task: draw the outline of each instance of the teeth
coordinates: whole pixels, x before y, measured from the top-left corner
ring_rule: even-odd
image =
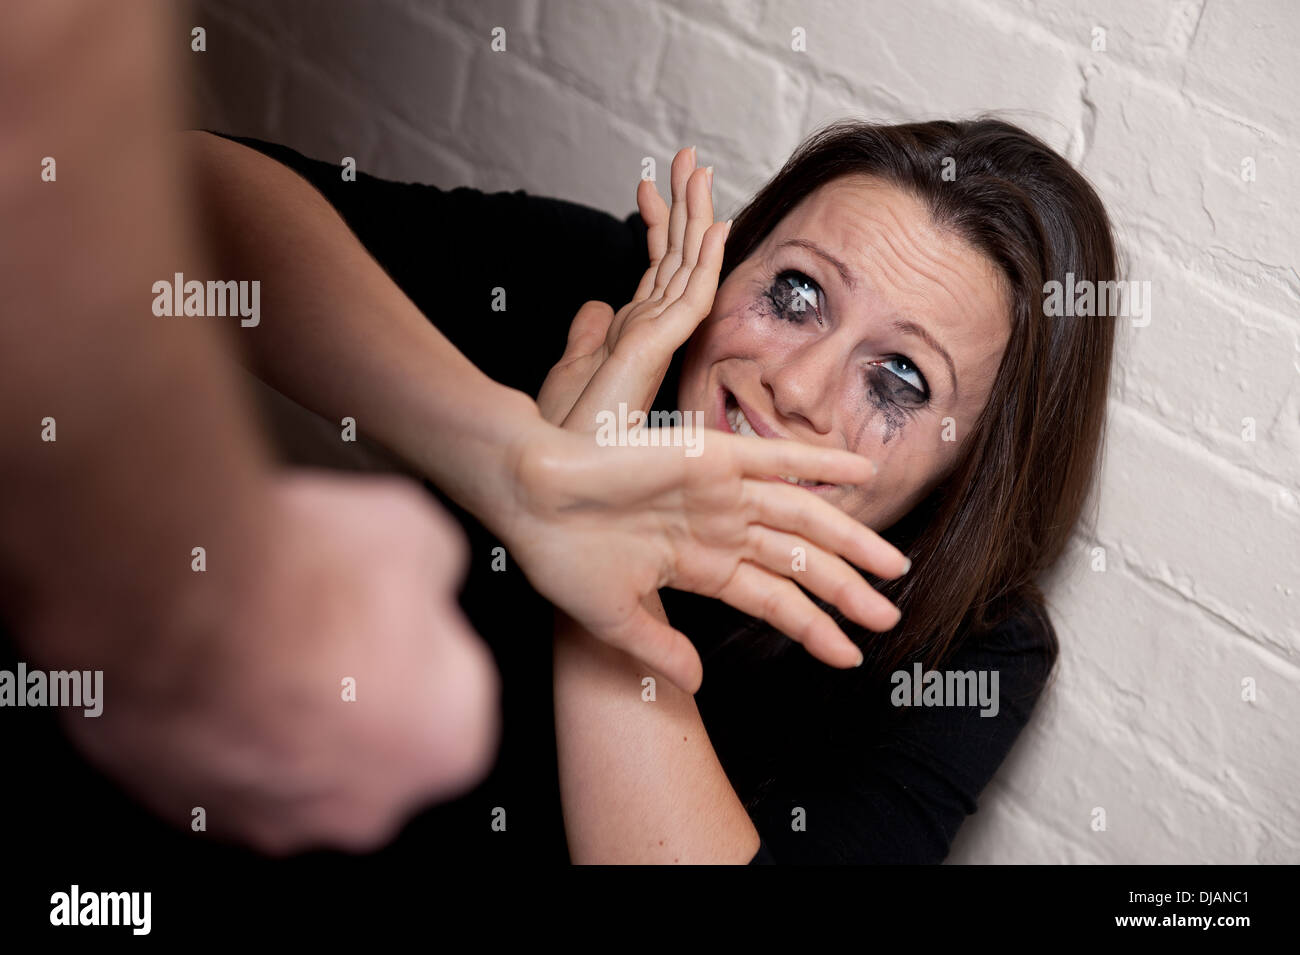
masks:
[[[726,415],[727,420],[733,432],[743,436],[759,437],[738,407],[728,408]]]
[[[817,486],[820,482],[799,479],[794,476],[780,476],[781,480],[793,484],[806,487],[813,486]]]

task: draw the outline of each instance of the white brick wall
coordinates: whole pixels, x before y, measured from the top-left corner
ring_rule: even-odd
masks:
[[[1116,222],[1131,277],[1153,283],[1150,326],[1122,326],[1096,528],[1084,527],[1048,590],[1063,649],[1056,684],[953,849],[955,862],[1300,862],[1300,394],[1300,124],[1300,8],[1284,0],[909,0],[893,3],[852,0],[461,0],[205,0],[192,16],[208,29],[208,51],[191,58],[199,73],[196,122],[286,143],[321,159],[355,155],[362,169],[385,177],[556,195],[627,215],[644,155],[666,162],[677,146],[699,143],[701,162],[715,164],[720,215],[731,215],[812,128],[841,115],[898,122],[998,109],[1062,150],[1098,187]],[[490,51],[490,30],[507,30],[507,53]],[[807,53],[790,50],[794,27],[807,31]],[[1247,676],[1259,689],[1255,703],[1240,699]],[[1105,29],[1106,51],[1092,50],[1094,27]],[[1090,827],[1096,806],[1105,809],[1106,831]],[[1095,546],[1105,549],[1105,571],[1091,567]],[[1244,418],[1255,419],[1256,439],[1243,441]],[[1241,177],[1244,157],[1255,163],[1256,181]]]

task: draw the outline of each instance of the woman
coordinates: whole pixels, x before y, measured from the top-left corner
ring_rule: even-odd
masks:
[[[1056,562],[1079,519],[1097,463],[1114,330],[1112,321],[1044,318],[1040,302],[1045,283],[1072,271],[1078,282],[1115,278],[1115,254],[1104,209],[1087,183],[1045,144],[998,120],[892,126],[841,124],[812,137],[737,218],[726,238],[712,222],[707,173],[685,151],[673,162],[673,212],[643,183],[637,196],[652,260],[630,303],[615,315],[586,305],[572,324],[568,348],[538,394],[548,418],[575,430],[592,430],[595,412],[658,405],[703,413],[709,426],[864,453],[878,463],[878,479],[853,490],[817,485],[811,492],[887,536],[914,562],[901,580],[875,583],[903,612],[895,627],[878,637],[848,627],[871,666],[838,671],[788,649],[789,641],[714,602],[671,598],[667,620],[693,638],[705,658],[706,683],[694,699],[561,618],[554,657],[559,780],[570,857],[580,861],[939,861],[1026,720],[1057,652],[1035,580]],[[431,241],[396,228],[383,203],[412,203],[412,189],[370,180],[364,198],[334,181],[337,170],[267,147],[309,174],[408,295],[450,335],[462,316],[439,316],[433,303],[473,309],[437,287],[417,251]],[[527,356],[545,355],[559,334],[544,323],[513,323],[453,339],[484,371],[533,393],[542,372]],[[995,707],[916,705],[924,698],[895,692],[915,661],[927,668],[998,676]],[[627,299],[627,230],[591,215],[587,224],[604,242],[562,237],[584,253],[568,270],[610,280],[583,298]],[[520,250],[500,228],[502,270],[528,251],[548,259],[506,291],[544,288],[552,295],[569,282],[561,253],[545,252],[528,227],[575,212],[561,203],[517,227],[532,245]],[[439,215],[498,216],[509,197],[439,192]],[[820,554],[792,552],[816,592],[834,594],[834,572]],[[458,261],[448,277],[474,289]],[[838,608],[861,620],[862,606]]]
[[[813,136],[739,215],[728,240],[723,283],[687,349],[675,390],[679,408],[702,410],[716,428],[854,450],[878,463],[878,480],[857,489],[813,488],[843,510],[889,536],[917,565],[901,582],[880,585],[903,611],[899,626],[881,638],[862,637],[876,659],[866,675],[803,667],[807,659],[754,662],[753,638],[727,648],[750,664],[706,656],[707,680],[698,704],[670,688],[655,714],[620,692],[637,670],[569,624],[561,627],[556,666],[557,730],[569,842],[576,859],[742,858],[764,833],[781,860],[880,859],[887,819],[912,831],[894,857],[938,859],[1015,733],[1016,712],[997,729],[999,743],[970,760],[953,744],[963,717],[952,714],[930,728],[946,749],[918,736],[926,717],[871,714],[891,687],[880,679],[905,662],[998,672],[1012,707],[1037,694],[1056,647],[1034,580],[1058,559],[1085,503],[1100,440],[1113,336],[1111,320],[1049,324],[1039,304],[1044,284],[1069,272],[1093,282],[1115,279],[1114,251],[1104,210],[1089,186],[1046,146],[1007,124],[983,121],[888,127],[842,124]],[[674,165],[675,224],[644,184],[639,195],[652,253],[684,244],[684,258],[718,253],[702,239],[711,220],[705,172],[688,173],[689,155]],[[567,419],[571,426],[620,395],[643,402],[666,373],[673,343],[639,337],[638,369],[600,391],[599,368]],[[619,360],[619,346],[636,333],[637,309],[621,312],[603,341],[597,332],[610,314],[588,307],[574,322],[599,343],[591,364]],[[582,359],[572,334],[570,352],[543,389],[542,398]],[[770,706],[799,685],[809,709]],[[821,745],[825,722],[838,720],[836,741]],[[953,664],[963,645],[974,655],[975,666]],[[598,727],[619,725],[616,739]]]

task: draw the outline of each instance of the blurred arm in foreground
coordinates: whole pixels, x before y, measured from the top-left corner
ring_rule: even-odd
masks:
[[[488,654],[461,616],[454,597],[465,559],[459,530],[413,485],[395,480],[274,475],[220,337],[239,333],[238,319],[154,316],[152,284],[182,270],[202,279],[206,259],[192,225],[188,176],[176,137],[178,72],[170,54],[186,40],[163,3],[108,4],[61,0],[8,10],[0,49],[0,283],[8,298],[0,323],[0,375],[7,384],[0,408],[0,609],[30,667],[104,671],[104,708],[100,719],[65,710],[65,727],[85,754],[167,820],[187,826],[192,807],[205,806],[210,830],[275,853],[321,844],[363,848],[385,840],[419,804],[468,785],[485,769],[496,737],[496,677]],[[356,703],[341,700],[343,680],[356,680]],[[205,571],[192,570],[192,550],[205,548]],[[42,181],[43,157],[54,159],[54,180]]]

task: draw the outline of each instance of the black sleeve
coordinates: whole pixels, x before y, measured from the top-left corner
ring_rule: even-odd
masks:
[[[942,862],[965,816],[976,811],[978,796],[1003,761],[1027,721],[1046,681],[1055,644],[1046,615],[1031,619],[1022,615],[956,653],[940,670],[986,670],[999,672],[997,715],[981,716],[979,707],[899,707],[887,719],[856,735],[854,744],[829,755],[820,749],[816,759],[775,778],[748,810],[763,841],[751,864],[913,864]],[[794,830],[792,820],[795,809],[803,809],[804,830]]]
[[[280,162],[303,177],[330,202],[368,251],[412,301],[471,361],[491,378],[535,396],[551,366],[562,354],[569,323],[585,300],[603,300],[617,310],[630,299],[648,263],[645,225],[636,211],[622,219],[578,203],[527,194],[523,191],[486,193],[465,186],[446,190],[430,185],[387,181],[358,171],[355,181],[344,181],[340,164],[308,158],[291,148],[245,137],[224,136]],[[503,289],[505,311],[492,307],[500,298]]]

